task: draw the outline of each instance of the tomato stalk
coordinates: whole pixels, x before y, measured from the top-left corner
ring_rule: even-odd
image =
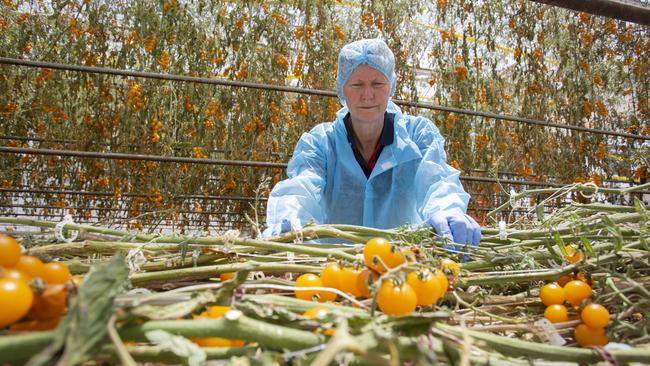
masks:
[[[646,183],[641,185],[618,189],[613,188],[595,187],[592,185],[577,184],[559,189],[555,188],[550,188],[527,190],[523,191],[511,196],[505,203],[488,213],[487,217],[495,223],[498,222],[494,219],[494,215],[512,206],[511,203],[525,197],[533,197],[540,194],[564,194],[572,192],[586,192],[591,193],[597,191],[602,193],[617,194],[621,195],[639,190],[643,190],[650,187],[650,183]]]
[[[602,356],[593,349],[565,347],[526,341],[510,337],[496,335],[445,324],[438,322],[433,326],[443,332],[447,332],[457,336],[462,336],[463,332],[467,333],[471,337],[487,343],[491,347],[498,351],[511,356],[517,356],[538,359],[586,363],[595,363],[602,360]],[[636,362],[645,363],[650,363],[650,353],[642,349],[631,349],[627,350],[612,350],[608,352],[620,363]]]
[[[204,266],[176,269],[163,271],[135,273],[129,277],[133,285],[142,287],[153,283],[173,280],[178,281],[203,279],[216,276],[222,273],[233,272],[243,269],[249,265],[246,263],[232,263],[234,264]],[[299,273],[318,272],[320,267],[315,266],[281,263],[260,263],[256,270],[266,272],[274,272],[278,273],[295,272]]]
[[[325,337],[311,332],[268,323],[251,318],[239,313],[237,317],[225,317],[214,319],[188,320],[167,320],[149,321],[139,325],[128,326],[119,330],[120,336],[126,340],[146,340],[145,333],[152,330],[163,330],[171,333],[194,338],[217,337],[232,339],[242,339],[255,342],[263,346],[275,349],[283,349],[294,350],[316,346],[324,342]]]
[[[534,272],[493,276],[478,275],[471,277],[460,278],[457,282],[458,286],[464,287],[472,285],[485,285],[503,283],[524,283],[536,280],[556,280],[559,276],[584,269],[593,268],[597,268],[607,263],[616,262],[619,258],[619,253],[611,253],[609,254],[588,259],[583,262],[576,263],[555,269],[545,270]],[[638,248],[642,245],[640,241],[636,241],[623,247],[625,249],[633,249]]]

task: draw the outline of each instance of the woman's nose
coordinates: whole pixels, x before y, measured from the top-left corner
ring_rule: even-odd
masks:
[[[370,86],[365,86],[362,88],[361,95],[363,99],[372,99],[374,96],[374,92]]]

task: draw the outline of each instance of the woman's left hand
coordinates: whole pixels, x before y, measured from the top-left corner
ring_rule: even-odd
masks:
[[[440,211],[430,216],[425,222],[425,224],[433,227],[440,236],[445,237],[460,245],[455,245],[454,250],[462,250],[462,247],[467,245],[472,246],[478,246],[481,238],[481,230],[479,224],[469,215],[456,211]]]

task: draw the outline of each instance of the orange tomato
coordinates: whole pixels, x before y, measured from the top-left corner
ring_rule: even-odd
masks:
[[[55,284],[51,285],[48,285],[44,291],[41,294],[34,297],[33,303],[27,315],[31,318],[42,321],[60,317],[65,313],[67,306],[67,302],[68,290],[66,286],[62,284]]]
[[[603,306],[599,304],[591,303],[584,307],[581,312],[581,318],[584,324],[585,324],[591,328],[602,328],[606,327],[610,319],[610,315],[607,309]]]
[[[454,278],[459,276],[460,272],[460,268],[458,264],[454,261],[448,258],[443,258],[440,264],[440,268],[446,273],[451,273]]]
[[[231,347],[232,343],[230,339],[223,338],[217,337],[209,337],[207,338],[189,338],[192,342],[202,347]]]
[[[44,264],[39,258],[32,256],[26,255],[22,255],[14,267],[14,268],[22,271],[28,274],[32,277],[41,277],[44,269]]]
[[[559,286],[563,287],[569,282],[574,279],[572,278],[574,277],[567,275],[563,275],[558,278],[557,283]]]
[[[608,338],[605,333],[603,328],[592,328],[584,324],[579,324],[575,329],[574,335],[576,341],[579,345],[583,347],[592,346],[605,346],[608,342]]]
[[[320,291],[318,300],[319,302],[323,302],[334,301],[336,298],[337,297],[337,293],[332,291]]]
[[[24,317],[31,307],[34,298],[32,290],[24,281],[8,278],[2,278],[0,281],[0,310],[0,329],[12,324]]]
[[[341,272],[340,282],[341,290],[354,296],[355,297],[359,297],[363,294],[357,286],[358,278],[362,272],[361,269],[353,267],[344,267]]]
[[[25,272],[24,271],[13,268],[8,268],[10,269],[0,270],[0,273],[1,277],[6,278],[11,278],[24,281],[25,283],[29,283],[32,279],[32,276]]]
[[[391,264],[398,260],[398,259],[394,257],[394,249],[391,243],[387,240],[383,238],[373,238],[368,241],[364,247],[363,252],[365,262],[368,267],[380,273],[384,272],[387,270],[381,262],[383,262],[387,267],[391,268]]]
[[[449,287],[449,282],[447,277],[443,272],[443,271],[435,269],[433,273],[434,273],[435,278],[438,280],[439,286],[441,290],[441,296],[445,294],[448,291]]]
[[[564,322],[569,320],[568,316],[567,309],[564,305],[554,304],[547,307],[544,312],[544,318],[548,319],[550,322],[555,323]]]
[[[321,319],[326,317],[330,312],[330,310],[326,308],[320,307],[316,307],[306,310],[302,315],[310,319]],[[326,329],[324,329],[323,334],[328,336],[332,336],[335,332],[335,330],[330,328]]]
[[[235,273],[233,272],[224,272],[219,275],[220,281],[226,281],[231,279],[235,277]]]
[[[564,286],[564,290],[565,296],[567,301],[574,306],[578,306],[586,299],[591,297],[592,291],[590,286],[584,282],[578,280],[574,280],[569,282]]]
[[[322,287],[323,285],[322,280],[317,275],[310,273],[305,273],[298,277],[295,283],[295,287]],[[305,290],[295,290],[294,292],[297,299],[313,301],[314,297],[319,295],[319,291]]]
[[[401,285],[395,285],[392,280],[385,280],[382,284],[378,292],[377,299],[377,304],[380,310],[387,315],[391,315],[398,316],[410,314],[417,308],[417,296],[414,290],[409,284],[405,283]]]
[[[340,266],[336,263],[330,263],[325,266],[321,272],[320,276],[324,286],[334,288],[341,290],[341,275],[342,270]]]
[[[569,263],[575,263],[584,259],[584,253],[580,250],[579,250],[577,245],[575,244],[571,244],[567,246],[566,247],[567,254],[565,257]]]
[[[240,339],[230,339],[231,347],[241,347],[245,345],[245,341]]]
[[[330,312],[329,309],[321,307],[315,307],[310,309],[309,309],[302,314],[303,316],[308,318],[311,319],[318,319],[326,317]]]
[[[63,317],[55,317],[55,318],[44,320],[39,320],[35,319],[27,320],[14,324],[9,329],[16,332],[21,331],[42,331],[55,329],[58,325],[62,318]]]
[[[436,302],[441,297],[443,293],[438,280],[428,269],[413,271],[407,276],[407,283],[412,287],[416,294],[417,298],[417,304],[423,306],[428,306]]]
[[[580,271],[575,275],[575,279],[580,281],[584,282],[590,286],[592,286],[593,282],[591,276],[588,274],[583,273],[585,272]]]
[[[209,306],[206,311],[201,315],[205,315],[204,316],[212,319],[221,317],[230,310],[231,310],[231,306],[224,306],[216,305],[214,306]]]
[[[363,269],[357,277],[357,288],[360,295],[357,297],[368,298],[372,296],[370,290],[369,285],[377,281],[379,275],[371,270],[369,269]]]
[[[19,260],[21,255],[21,249],[19,243],[12,237],[4,234],[0,234],[0,266],[7,268],[14,267]]]
[[[45,264],[42,274],[42,278],[46,283],[51,284],[63,284],[71,279],[71,274],[67,267],[64,263],[58,262],[50,262]]]
[[[395,246],[394,245],[391,249],[391,254],[388,256],[386,264],[387,264],[389,268],[394,268],[404,263],[405,263],[406,259],[403,251]]]
[[[541,300],[543,304],[547,306],[564,303],[565,299],[565,290],[556,283],[550,283],[543,286],[541,290],[539,295]]]

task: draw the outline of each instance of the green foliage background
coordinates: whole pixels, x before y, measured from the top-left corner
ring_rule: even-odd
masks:
[[[525,1],[300,1],[257,1],[235,2],[156,0],[128,1],[38,1],[4,0],[0,8],[0,53],[2,57],[235,80],[329,90],[334,90],[338,49],[346,43],[363,37],[383,37],[396,55],[398,80],[395,99],[417,100],[423,89],[429,92],[424,102],[650,136],[648,101],[650,85],[650,28]],[[339,105],[334,98],[238,88],[0,65],[0,129],[3,145],[77,150],[286,162],[300,134],[319,122],[331,120]],[[117,224],[128,218],[130,227],[166,222],[208,227],[209,220],[221,220],[220,227],[243,225],[241,214],[253,211],[248,201],[200,198],[219,195],[252,197],[265,176],[277,183],[284,173],[277,169],[50,157],[3,154],[0,160],[0,189],[57,189],[108,193],[104,196],[23,194],[20,203],[31,207],[26,213],[56,216],[71,211],[78,221],[101,219]],[[549,182],[597,181],[615,175],[644,179],[648,158],[634,154],[642,141],[561,130],[442,112],[406,108],[408,112],[422,114],[434,120],[447,140],[448,160],[466,175],[495,176]],[[472,208],[493,207],[500,201],[498,185],[465,183],[473,195]],[[3,191],[0,202],[10,214],[17,196]],[[140,216],[147,211],[164,211],[159,214]]]

